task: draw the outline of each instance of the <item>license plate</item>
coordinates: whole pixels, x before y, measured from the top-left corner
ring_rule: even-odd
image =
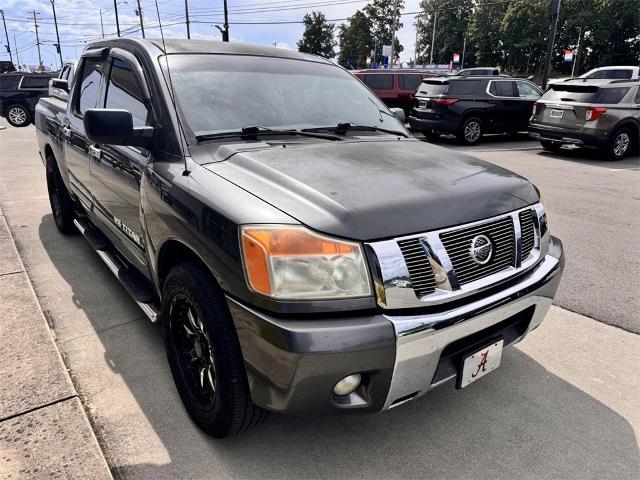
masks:
[[[462,378],[460,384],[460,388],[464,388],[471,383],[497,368],[500,364],[503,347],[503,340],[499,340],[484,348],[468,356],[464,360],[463,365]]]
[[[552,109],[550,113],[550,117],[553,118],[562,118],[564,112],[561,110]]]
[[[428,103],[429,102],[423,100],[419,101],[419,107],[422,108],[426,108],[428,104]]]

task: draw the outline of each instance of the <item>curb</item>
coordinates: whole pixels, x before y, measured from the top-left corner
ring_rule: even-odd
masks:
[[[0,376],[3,380],[0,392],[0,478],[76,478],[113,479],[110,469],[59,351],[16,246],[12,233],[0,206],[0,303],[3,307],[3,313],[0,317]]]

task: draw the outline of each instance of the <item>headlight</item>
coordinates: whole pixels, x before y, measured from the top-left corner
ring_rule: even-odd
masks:
[[[247,283],[251,289],[261,294],[278,299],[319,299],[348,298],[368,296],[372,294],[368,273],[361,244],[333,239],[316,234],[303,227],[281,226],[243,226],[240,230],[242,253]]]

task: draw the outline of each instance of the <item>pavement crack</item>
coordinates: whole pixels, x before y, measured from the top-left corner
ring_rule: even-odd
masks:
[[[69,395],[71,396],[64,397],[54,401],[29,409],[6,417],[0,418],[0,422],[2,422],[37,411],[66,401],[74,398],[78,398],[78,395]]]
[[[8,272],[0,274],[0,277],[11,275],[17,274],[20,273],[25,273],[25,271],[23,270],[19,270],[21,271]]]

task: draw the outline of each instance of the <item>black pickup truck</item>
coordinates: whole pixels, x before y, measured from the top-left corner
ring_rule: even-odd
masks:
[[[539,192],[528,180],[496,166],[410,137],[402,124],[402,111],[391,111],[358,79],[325,59],[279,49],[207,41],[122,39],[95,41],[85,49],[71,86],[55,79],[55,89],[69,88],[68,102],[44,97],[37,106],[36,125],[40,153],[44,162],[53,215],[61,233],[81,232],[151,320],[162,324],[169,366],[188,414],[204,432],[220,437],[240,432],[264,419],[268,411],[307,414],[384,411],[414,399],[450,379],[461,389],[499,366],[502,351],[540,324],[555,294],[565,262],[561,242],[551,236]]]

